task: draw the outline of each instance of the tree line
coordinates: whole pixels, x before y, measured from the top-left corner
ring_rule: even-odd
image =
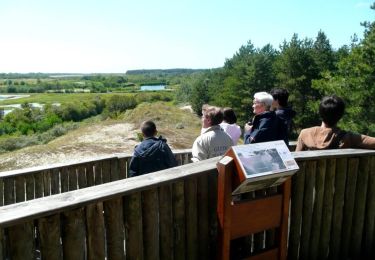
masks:
[[[207,71],[189,86],[182,87],[176,96],[182,100],[189,100],[196,114],[200,114],[202,104],[207,103],[223,107],[227,106],[232,107],[236,112],[242,125],[251,115],[252,98],[254,93],[260,91],[269,91],[273,88],[286,88],[290,94],[290,103],[297,114],[295,121],[295,135],[303,128],[319,124],[320,120],[317,112],[319,101],[325,95],[337,94],[345,100],[347,107],[347,112],[340,126],[346,129],[371,135],[375,135],[375,44],[375,22],[363,22],[364,32],[363,39],[359,41],[355,34],[350,44],[341,47],[335,50],[324,32],[320,30],[315,39],[307,38],[301,39],[295,33],[289,41],[285,40],[277,50],[269,44],[257,49],[251,41],[239,48],[232,58],[226,60],[222,68]],[[370,7],[375,10],[375,3]]]

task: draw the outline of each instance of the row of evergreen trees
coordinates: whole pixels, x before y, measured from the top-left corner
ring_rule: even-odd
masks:
[[[375,22],[366,22],[362,24],[365,28],[363,39],[359,41],[354,34],[350,44],[334,50],[324,32],[320,31],[314,40],[308,38],[300,39],[296,33],[289,41],[284,41],[277,50],[269,44],[261,48],[255,48],[251,41],[241,47],[232,58],[226,60],[223,68],[207,71],[190,89],[182,88],[189,98],[194,110],[199,114],[203,103],[207,103],[234,108],[242,124],[252,116],[251,109],[253,93],[260,91],[268,91],[274,87],[285,88],[290,92],[290,102],[297,113],[295,124],[296,135],[301,128],[313,126],[320,122],[317,112],[319,101],[324,95],[337,94],[345,99],[347,106],[347,113],[341,123],[341,127],[366,134],[375,135]],[[375,10],[375,3],[371,8]]]

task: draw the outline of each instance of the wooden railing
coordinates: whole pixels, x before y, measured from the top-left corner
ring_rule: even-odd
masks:
[[[214,158],[204,161],[178,167],[129,179],[125,179],[46,197],[0,207],[0,259],[83,259],[178,259],[216,259],[217,227],[216,211],[217,193],[216,164],[219,158]],[[375,204],[375,151],[347,149],[312,152],[293,153],[301,169],[293,176],[290,217],[288,259],[357,259],[366,258],[373,259],[375,254],[374,238]],[[272,245],[273,231],[266,231],[250,238],[251,252],[256,253]],[[257,192],[261,196],[268,192]]]
[[[6,205],[61,193],[97,185],[126,178],[129,164],[131,158],[131,154],[117,154],[119,155],[96,158],[94,160],[84,161],[68,164],[61,164],[17,170],[0,172],[0,206]],[[191,163],[191,150],[173,150],[179,166],[180,165]]]

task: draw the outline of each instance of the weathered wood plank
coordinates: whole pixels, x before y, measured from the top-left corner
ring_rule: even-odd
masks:
[[[51,170],[51,195],[60,193],[60,169],[58,168],[54,168],[56,169]]]
[[[62,246],[60,242],[60,214],[56,214],[46,218],[42,218],[38,219],[38,227],[40,239],[40,248],[41,258],[44,259],[58,260],[62,259]]]
[[[87,258],[92,260],[97,259],[105,259],[105,229],[103,211],[103,204],[101,203],[90,204],[90,205],[86,206],[85,210],[86,214],[87,236]]]
[[[110,162],[110,180],[112,181],[116,181],[120,179],[120,175],[119,170],[120,172],[119,166],[119,162],[117,158],[116,159],[112,159]]]
[[[300,259],[307,259],[309,255],[310,243],[311,226],[313,209],[313,195],[315,183],[316,171],[316,161],[308,161],[306,165],[305,182],[303,209],[301,234],[300,251]]]
[[[159,202],[158,193],[157,189],[153,189],[142,192],[142,208],[143,230],[143,235],[144,255],[145,259],[158,259],[159,257],[159,213],[158,215],[159,209]]]
[[[127,168],[127,160],[124,158],[118,159],[119,161],[119,179],[124,179],[126,178]]]
[[[126,161],[126,178],[130,177],[128,176],[129,170],[131,159],[132,158],[127,158]]]
[[[209,253],[208,240],[209,236],[209,232],[208,225],[209,227],[208,212],[208,178],[207,174],[202,174],[204,175],[198,176],[197,190],[198,210],[198,236],[200,241],[198,243],[200,259],[208,259]]]
[[[355,202],[353,218],[352,241],[350,249],[351,256],[355,259],[359,259],[361,256],[361,247],[363,235],[363,231],[365,215],[366,207],[366,199],[368,184],[368,180],[370,168],[370,157],[361,157],[359,160],[359,169],[356,188],[355,198]]]
[[[13,177],[8,177],[10,178],[4,178],[4,205],[7,205],[15,203],[15,181]]]
[[[217,235],[218,226],[217,213],[217,195],[218,191],[217,182],[217,171],[216,166],[208,175],[208,197],[209,203],[208,207],[209,219],[209,258],[213,259],[218,257],[217,256],[217,242],[218,244]]]
[[[159,188],[159,207],[160,229],[160,259],[166,260],[173,259],[173,219],[172,202],[171,185],[164,185]]]
[[[35,198],[34,190],[35,192],[34,176],[31,174],[25,176],[26,184],[26,200],[31,200]]]
[[[25,201],[26,194],[25,187],[25,177],[23,176],[16,176],[15,178],[16,196],[16,202],[20,202]]]
[[[0,206],[3,206],[4,204],[4,187],[3,178],[0,178]]]
[[[348,162],[347,158],[342,158],[338,159],[337,158],[336,167],[335,190],[333,207],[332,226],[332,233],[330,243],[330,252],[329,259],[339,259],[340,251],[340,247],[342,228],[343,216],[345,193],[345,187],[347,176],[347,172]]]
[[[77,167],[77,171],[78,183],[79,189],[86,188],[87,186],[86,168],[86,165],[80,165]]]
[[[98,185],[103,183],[102,176],[102,164],[101,162],[98,162],[94,163],[94,171],[95,181],[95,185]]]
[[[174,259],[185,259],[186,252],[185,243],[186,234],[185,221],[185,213],[184,182],[180,181],[173,185],[173,214],[175,226],[174,224]]]
[[[8,228],[9,242],[9,250],[11,259],[19,259],[21,260],[34,259],[35,250],[34,239],[34,226],[32,220],[31,222],[27,222]]]
[[[342,231],[341,242],[340,259],[347,259],[348,257],[349,248],[351,244],[351,237],[352,227],[353,213],[355,201],[356,183],[357,181],[359,158],[350,158],[348,162],[348,170],[346,186],[345,195],[344,207]]]
[[[61,170],[61,192],[63,193],[69,191],[69,168],[67,167],[63,167]]]
[[[374,246],[375,240],[374,236],[375,228],[375,156],[371,156],[371,163],[369,175],[368,186],[367,200],[366,205],[367,203],[367,208],[365,217],[364,232],[364,239],[363,244],[364,252],[364,256],[368,259],[375,255],[375,250]]]
[[[63,211],[62,237],[63,253],[64,259],[85,259],[86,253],[86,245],[85,241],[86,233],[86,227],[82,208],[73,210],[64,212]]]
[[[125,239],[124,236],[123,211],[123,208],[122,197],[103,202],[104,214],[106,226],[107,255],[109,259],[125,259],[124,244]]]
[[[141,193],[135,193],[124,197],[124,217],[125,221],[126,241],[125,246],[126,244],[126,259],[130,260],[135,259],[144,259],[143,252],[143,241],[142,218],[141,197]]]
[[[69,191],[76,190],[77,190],[78,182],[77,172],[76,167],[69,167],[68,170],[68,174],[69,178],[68,187]]]
[[[332,217],[333,203],[335,187],[336,159],[327,159],[327,171],[325,181],[323,205],[322,218],[320,237],[318,255],[318,259],[327,259],[329,251],[329,246],[331,230]]]
[[[47,171],[43,171],[43,186],[44,196],[50,196],[51,194],[51,181],[50,170],[45,170]]]
[[[5,257],[4,242],[4,229],[0,228],[0,259],[6,259]]]
[[[318,253],[318,248],[320,237],[322,217],[323,201],[324,196],[325,192],[324,188],[326,173],[327,161],[323,159],[318,161],[317,166],[316,180],[315,187],[315,197],[313,209],[312,224],[311,236],[310,241],[310,259],[317,259]]]
[[[95,185],[95,181],[94,168],[94,164],[90,163],[86,164],[86,170],[87,186],[89,187]]]
[[[111,181],[111,162],[108,160],[101,162],[102,168],[102,177],[103,183],[107,183]]]
[[[198,228],[197,195],[197,178],[190,178],[185,181],[185,196],[186,218],[186,248],[187,252],[186,259],[198,259],[198,233],[197,226]]]
[[[36,172],[38,173],[34,173],[35,187],[35,198],[40,198],[44,196],[44,191],[43,176],[43,172]]]

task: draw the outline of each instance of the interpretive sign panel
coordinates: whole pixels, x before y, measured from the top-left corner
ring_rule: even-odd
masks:
[[[284,182],[287,178],[295,173],[299,169],[298,165],[294,159],[284,141],[275,141],[271,142],[267,142],[245,145],[234,146],[226,153],[234,159],[238,174],[237,185],[232,193],[233,195],[256,190],[278,185]]]

